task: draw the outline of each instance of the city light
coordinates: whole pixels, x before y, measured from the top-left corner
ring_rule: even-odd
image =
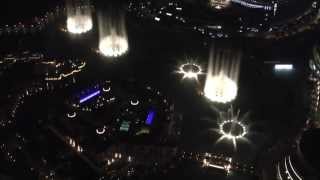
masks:
[[[278,71],[289,71],[293,70],[293,65],[291,64],[276,64],[274,67],[275,70]]]
[[[274,7],[270,4],[259,4],[254,1],[238,0],[231,0],[231,2],[236,3],[243,6],[250,8],[256,9],[260,9],[269,10],[269,11],[274,9]]]
[[[280,164],[277,164],[277,178],[278,176],[279,180],[283,180],[283,177],[282,179],[280,168]]]
[[[143,179],[180,179],[196,177],[216,179],[242,179],[291,180],[314,179],[320,174],[314,164],[318,155],[308,149],[315,150],[318,131],[314,132],[320,122],[320,48],[312,61],[308,73],[303,58],[309,57],[312,43],[308,40],[316,36],[317,31],[306,31],[320,27],[320,0],[306,1],[300,4],[286,0],[168,0],[93,1],[87,0],[65,0],[66,4],[41,1],[46,5],[28,3],[33,8],[16,3],[14,7],[6,7],[17,21],[0,24],[0,36],[3,42],[2,56],[0,56],[0,77],[2,81],[0,117],[0,125],[3,139],[0,144],[1,164],[1,179],[14,179],[20,176],[26,179],[94,179],[98,180]],[[239,110],[234,113],[232,106],[251,111],[254,119],[249,124]],[[17,6],[36,14],[34,18],[23,17]],[[183,54],[193,57],[199,56],[199,60],[178,59]],[[244,63],[241,67],[241,52],[234,47],[244,48]],[[67,58],[88,57],[88,61]],[[210,49],[211,43],[216,43],[214,47]],[[240,68],[244,73],[240,78]],[[269,68],[264,70],[263,64]]]
[[[123,131],[128,132],[130,128],[130,122],[126,121],[123,121],[120,127],[120,131]]]
[[[294,173],[294,174],[299,180],[303,180],[302,179],[296,171],[292,164],[290,155],[288,158],[288,161],[291,169]],[[286,157],[285,160],[286,162]],[[286,168],[287,168],[287,167],[286,166]]]
[[[75,112],[71,113],[68,113],[67,116],[68,118],[72,118],[71,119],[76,117],[77,113]]]
[[[144,122],[148,125],[152,125],[155,115],[155,111],[151,110],[151,112],[150,110],[147,116],[146,122]]]
[[[74,139],[70,138],[67,138],[67,140],[69,144],[72,148],[75,148],[73,149],[79,153],[82,153],[83,152],[83,148],[78,144],[77,143]]]
[[[290,172],[289,171],[287,164],[286,156],[284,160],[285,168],[285,172],[288,178],[288,179],[293,180],[293,177],[292,177]]]
[[[203,166],[207,167],[211,167],[224,170],[225,169],[224,166],[217,165],[213,164],[210,164],[205,158],[203,161]]]
[[[211,163],[206,159],[203,159],[203,167],[210,167],[223,170],[227,172],[228,175],[231,171],[232,167],[231,162],[232,164],[232,159],[231,157],[229,162],[222,165],[218,164],[220,165]]]
[[[284,159],[284,169],[285,167],[284,171],[285,175],[284,177],[288,177],[286,178],[292,180],[295,179],[302,180],[301,176],[299,176],[299,175],[296,171],[292,164],[290,156],[287,158],[286,156]],[[280,180],[284,179],[282,175],[281,174],[280,163],[278,163],[277,166],[277,175]],[[288,162],[289,162],[290,169],[289,169],[287,161]],[[294,174],[294,176],[290,173],[293,172]]]
[[[72,16],[67,18],[67,28],[70,33],[76,34],[80,34],[85,33],[89,31],[93,28],[93,24],[91,16],[77,15],[76,16]]]
[[[111,87],[105,88],[104,86],[103,91],[104,92],[110,92],[111,91]]]
[[[59,81],[63,79],[64,78],[66,78],[75,74],[81,72],[86,65],[86,62],[82,62],[84,63],[81,63],[81,65],[79,65],[76,69],[71,71],[72,72],[66,73],[62,73],[58,75],[60,76],[54,77],[46,77],[45,80],[48,81]]]
[[[85,102],[96,96],[100,94],[102,92],[99,90],[87,96],[80,99],[80,104]]]
[[[130,156],[128,156],[128,160],[127,158],[128,162],[132,162],[132,157]]]
[[[103,135],[106,131],[106,126],[102,127],[104,128],[98,128],[96,129],[96,133],[99,135]]]
[[[140,101],[139,103],[139,100],[133,101],[131,99],[130,103],[132,106],[136,106],[139,105]]]
[[[179,71],[176,73],[183,74],[183,79],[194,79],[198,80],[198,76],[202,74],[203,74],[203,70],[202,70],[201,66],[194,63],[184,63],[186,64],[182,64],[179,68]]]

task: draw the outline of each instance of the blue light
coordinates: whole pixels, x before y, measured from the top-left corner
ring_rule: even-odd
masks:
[[[152,125],[152,123],[154,119],[155,115],[155,111],[152,110],[150,111],[149,112],[145,123],[148,125]]]
[[[94,97],[100,94],[102,92],[99,90],[95,92],[94,92],[91,94],[90,94],[87,96],[80,99],[80,104],[85,102]]]

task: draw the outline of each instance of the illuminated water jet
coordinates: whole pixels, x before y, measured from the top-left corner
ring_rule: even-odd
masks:
[[[237,95],[237,92],[238,88],[236,82],[232,80],[225,75],[221,72],[221,74],[217,76],[211,76],[207,77],[206,84],[204,89],[204,93],[206,97],[212,101],[220,103],[226,103],[231,101],[235,99]]]
[[[204,96],[208,98],[211,101],[221,103],[227,103],[232,101],[236,98],[238,89],[238,84],[237,86],[239,76],[241,53],[235,52],[228,50],[216,50],[213,48],[210,55],[208,70],[207,76],[204,89]]]
[[[218,129],[214,129],[212,130],[220,134],[221,136],[217,141],[218,144],[221,141],[226,140],[231,141],[234,147],[234,149],[237,149],[237,141],[242,140],[246,142],[250,142],[249,141],[246,137],[249,132],[249,128],[247,126],[243,121],[247,119],[248,113],[244,114],[244,116],[240,118],[240,111],[239,111],[235,114],[233,109],[232,107],[227,110],[227,112],[219,112],[219,124],[218,122],[219,127]]]
[[[193,63],[189,63],[191,62],[183,64],[179,67],[179,71],[177,71],[177,73],[182,74],[183,74],[183,79],[193,79],[198,80],[198,76],[204,73],[203,72],[203,71],[200,65]]]
[[[82,34],[90,31],[93,27],[93,23],[91,11],[91,8],[89,0],[83,1],[82,1],[71,0],[67,1],[67,28],[68,32],[69,32],[73,34]]]
[[[76,34],[80,34],[85,33],[91,30],[93,26],[92,20],[90,16],[77,15],[75,16],[68,17],[67,22],[67,28],[70,33]]]
[[[111,11],[111,8],[109,14],[100,14],[99,17],[99,34],[100,38],[99,45],[99,50],[102,55],[108,57],[116,58],[121,56],[128,52],[129,48],[129,44],[128,41],[126,28],[124,14],[121,10],[115,12],[115,10],[113,10],[118,8],[113,8]]]
[[[110,35],[105,37],[100,40],[99,49],[102,55],[109,57],[118,57],[124,54],[128,51],[129,47],[128,43],[127,38],[119,36],[114,33],[113,33]]]
[[[234,119],[230,120],[228,120],[223,122],[219,125],[220,131],[220,132],[225,138],[230,139],[234,141],[238,139],[243,138],[247,133],[246,126],[242,123]],[[235,129],[237,130],[234,130]]]

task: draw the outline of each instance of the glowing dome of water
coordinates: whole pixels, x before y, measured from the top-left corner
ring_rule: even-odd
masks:
[[[129,47],[127,38],[126,37],[122,37],[117,35],[112,34],[109,36],[107,36],[103,38],[100,40],[99,49],[102,55],[109,57],[118,57],[124,54],[128,51]]]
[[[221,74],[217,76],[208,76],[205,84],[204,93],[205,97],[214,102],[222,103],[226,103],[231,101],[235,99],[237,95],[237,89],[238,91],[237,83],[229,78],[225,75],[223,73],[219,73]]]
[[[93,28],[93,24],[91,16],[81,15],[76,15],[74,16],[68,17],[67,22],[67,28],[70,33],[76,34],[80,34],[85,33],[89,31]]]
[[[66,11],[67,15],[66,24],[67,30],[69,33],[76,34],[82,34],[92,30],[93,26],[92,13],[92,8],[90,4],[90,0],[84,0],[80,1],[76,0],[70,0],[66,1]]]

